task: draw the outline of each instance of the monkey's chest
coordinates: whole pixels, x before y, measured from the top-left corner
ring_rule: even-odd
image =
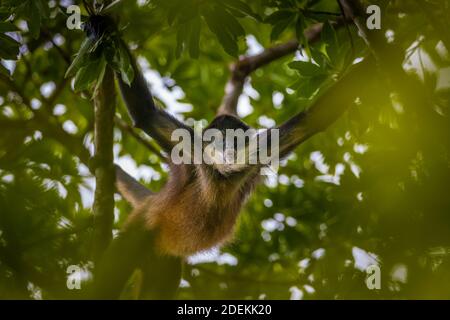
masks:
[[[168,207],[166,212],[161,212],[161,216],[158,225],[158,245],[163,252],[177,256],[187,256],[222,244],[231,238],[236,221],[242,203],[237,199],[224,203],[219,200],[215,202],[209,202],[199,196],[193,197],[183,198],[174,205]]]

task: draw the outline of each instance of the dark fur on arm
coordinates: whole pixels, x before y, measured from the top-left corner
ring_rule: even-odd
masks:
[[[116,187],[119,192],[133,207],[137,207],[140,204],[148,197],[153,193],[123,170],[120,166],[116,165]]]
[[[353,66],[351,70],[342,78],[315,101],[309,109],[298,114],[279,127],[280,151],[280,158],[287,156],[295,147],[312,136],[326,129],[333,123],[350,107],[361,91],[374,76],[375,66],[373,59],[369,57],[357,65]]]
[[[191,131],[192,129],[185,125],[163,110],[156,107],[147,83],[137,65],[131,53],[128,51],[135,73],[134,79],[130,86],[124,82],[118,74],[118,80],[123,99],[124,100],[134,124],[134,126],[141,129],[157,141],[160,146],[166,151],[170,151],[176,142],[171,141],[171,134],[175,129],[182,128]]]

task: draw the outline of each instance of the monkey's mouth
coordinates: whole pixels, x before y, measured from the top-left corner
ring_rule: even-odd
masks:
[[[213,167],[219,173],[226,176],[230,174],[239,172],[244,170],[248,165],[245,160],[239,156],[239,152],[232,148],[226,148],[222,151],[208,145],[204,150],[205,162]]]

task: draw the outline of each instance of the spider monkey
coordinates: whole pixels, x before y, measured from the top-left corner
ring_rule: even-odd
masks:
[[[134,208],[127,220],[119,236],[105,254],[100,264],[98,275],[95,283],[96,297],[105,298],[117,298],[116,294],[136,265],[145,270],[144,281],[149,284],[142,292],[148,296],[171,297],[178,284],[182,258],[227,242],[231,237],[238,214],[243,204],[259,180],[259,171],[257,166],[232,171],[205,164],[175,164],[167,157],[170,172],[168,181],[159,192],[153,193],[138,183],[118,166],[116,170],[117,189]],[[193,130],[164,111],[156,107],[146,82],[133,59],[133,66],[135,70],[135,78],[130,86],[123,82],[119,75],[117,78],[121,93],[135,127],[139,128],[156,140],[163,150],[169,154],[178,141],[171,141],[171,134],[176,129],[185,129],[194,136]],[[227,129],[246,129],[251,128],[235,116],[227,114],[217,116],[206,129],[214,128],[223,132]],[[124,260],[119,260],[119,266],[116,261],[118,252],[125,254]],[[118,273],[114,270],[122,270],[123,278],[117,279]],[[161,279],[162,274],[169,274],[171,278]],[[142,255],[143,250],[148,250],[149,254]],[[112,287],[111,278],[117,285]],[[169,289],[168,282],[175,288]],[[159,267],[159,271],[154,270],[155,266]],[[151,276],[158,273],[157,278]]]
[[[159,192],[153,193],[138,183],[121,169],[117,168],[117,189],[134,208],[118,237],[114,240],[96,267],[94,274],[94,298],[118,298],[132,271],[138,268],[144,271],[143,298],[172,298],[179,284],[183,258],[193,254],[225,243],[231,239],[238,215],[244,203],[260,180],[260,165],[250,165],[229,169],[208,164],[174,164],[168,156],[167,162],[170,168],[168,181]],[[279,127],[279,157],[284,158],[297,146],[311,136],[323,130],[336,120],[356,97],[343,91],[361,81],[360,77],[346,76],[328,90],[327,94],[318,98],[308,110],[300,112]],[[130,85],[126,84],[118,74],[117,79],[122,96],[134,125],[150,136],[169,154],[177,142],[171,140],[171,135],[174,130],[182,128],[194,136],[194,130],[156,106],[149,88],[132,55],[128,50],[135,73],[134,81]],[[238,118],[236,114],[219,114],[206,129],[215,128],[224,131],[228,129],[246,129],[251,128]],[[270,129],[265,131],[270,141]]]

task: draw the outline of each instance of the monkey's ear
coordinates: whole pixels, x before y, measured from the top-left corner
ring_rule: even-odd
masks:
[[[153,194],[149,189],[142,185],[138,182],[121,168],[120,166],[116,165],[116,187],[118,191],[134,208],[138,206],[148,197]]]

